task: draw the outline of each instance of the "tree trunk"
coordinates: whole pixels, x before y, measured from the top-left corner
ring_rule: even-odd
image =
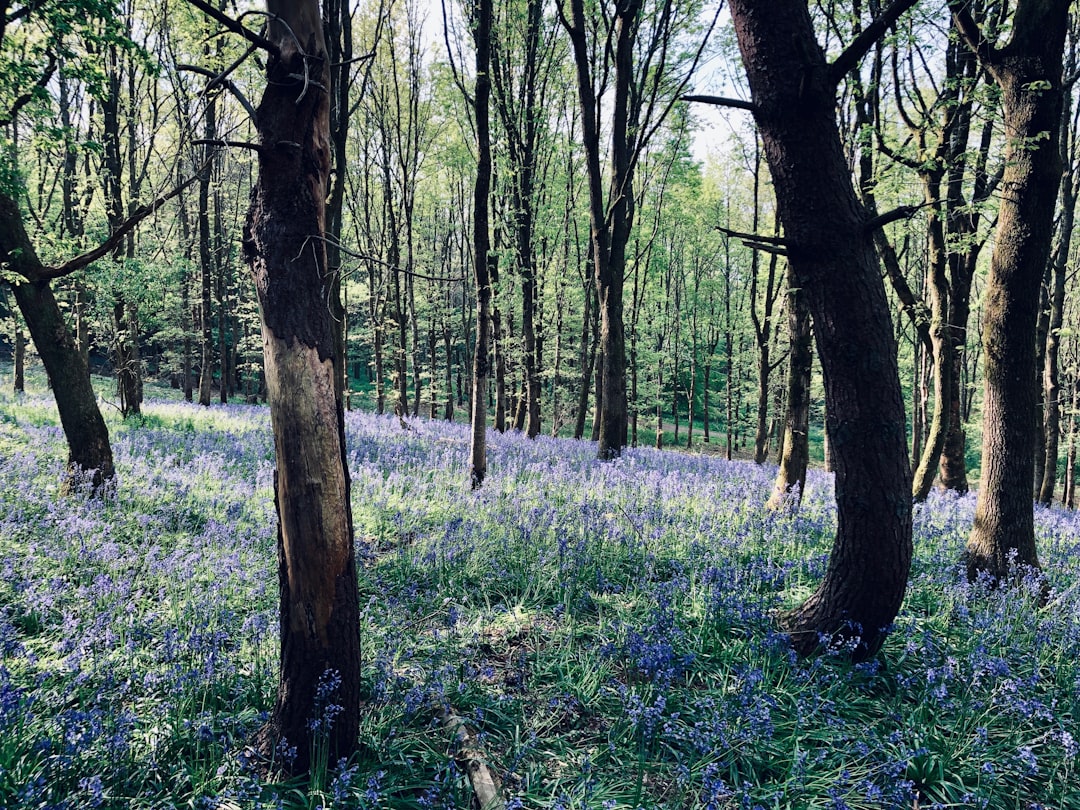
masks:
[[[812,350],[812,338],[805,292],[799,289],[789,265],[787,273],[788,299],[788,321],[790,345],[788,364],[785,425],[781,444],[783,448],[773,492],[766,506],[775,510],[800,504],[803,494],[809,457],[808,431],[809,427]]]
[[[947,320],[949,289],[947,274],[946,244],[943,223],[936,207],[930,205],[928,218],[929,248],[928,288],[930,296],[931,321],[929,330],[932,350],[933,384],[933,406],[928,433],[913,476],[913,499],[917,502],[925,501],[932,487],[948,432],[948,394],[954,365],[952,355],[952,338]],[[927,202],[936,203],[940,198],[941,172],[923,172],[924,194]]]
[[[233,376],[230,372],[230,355],[227,336],[227,325],[228,315],[226,275],[227,271],[227,254],[228,248],[225,242],[225,236],[220,193],[215,189],[214,198],[214,263],[216,268],[215,281],[215,289],[218,307],[218,363],[220,370],[219,402],[227,405],[230,389],[233,384]]]
[[[214,263],[210,214],[211,184],[213,169],[208,163],[199,179],[198,216],[201,293],[199,309],[199,318],[201,333],[201,354],[199,388],[199,405],[209,406],[211,402],[214,360],[213,329],[211,306],[212,280],[214,276]],[[204,136],[208,141],[217,138],[216,125],[216,95],[210,95],[207,100],[204,128]],[[207,150],[214,149],[208,146]]]
[[[327,0],[323,6],[323,23],[330,66],[330,125],[332,172],[326,201],[327,266],[331,276],[328,303],[338,328],[335,331],[335,356],[342,360],[335,377],[338,397],[344,396],[347,407],[351,405],[348,382],[346,321],[341,268],[341,243],[343,228],[344,194],[346,174],[348,170],[348,140],[350,96],[352,82],[353,44],[351,5],[343,0]]]
[[[594,309],[594,294],[590,280],[585,283],[585,311],[583,319],[580,356],[579,361],[580,376],[574,435],[575,440],[583,438],[589,401],[589,397],[598,348],[598,331]]]
[[[1062,502],[1065,507],[1071,509],[1076,509],[1076,483],[1078,432],[1077,426],[1080,421],[1080,377],[1073,379],[1073,392],[1068,444],[1066,459],[1065,480],[1062,497]]]
[[[267,35],[280,51],[267,61],[267,86],[258,109],[259,173],[244,233],[244,252],[252,271],[260,303],[266,379],[276,454],[275,499],[278,516],[278,554],[281,652],[278,696],[269,722],[259,734],[258,745],[262,755],[273,758],[281,743],[295,747],[295,761],[274,760],[282,772],[306,772],[314,761],[335,762],[354,753],[358,744],[360,700],[360,624],[349,479],[345,453],[343,405],[335,378],[335,325],[326,303],[325,204],[329,162],[328,62],[317,1],[268,0]]]
[[[471,485],[474,490],[480,487],[486,475],[487,392],[489,373],[489,348],[493,328],[492,307],[493,283],[497,281],[497,256],[490,248],[489,200],[491,187],[492,163],[490,125],[490,53],[493,10],[492,0],[477,0],[471,9],[476,57],[474,108],[477,140],[477,168],[473,199],[473,262],[477,303],[476,342],[474,351],[470,453]]]
[[[921,342],[917,338],[914,342],[911,388],[912,394],[912,443],[911,458],[921,458],[925,407],[925,402],[922,394],[923,388],[922,384],[925,351]]]
[[[97,404],[87,365],[77,347],[48,282],[40,278],[44,269],[28,236],[17,203],[0,191],[0,260],[26,280],[12,286],[16,302],[48,376],[69,450],[68,466],[70,482],[83,480],[81,474],[90,474],[89,484],[93,492],[100,492],[115,479],[115,473],[108,431]]]
[[[854,192],[835,117],[836,85],[817,42],[807,4],[798,0],[775,0],[769,3],[733,0],[729,6],[752,93],[755,114],[774,181],[778,210],[788,246],[789,262],[799,289],[805,289],[824,377],[828,420],[836,469],[837,533],[825,577],[817,592],[782,621],[798,654],[818,651],[824,638],[848,644],[854,659],[872,655],[879,649],[903,599],[912,551],[911,473],[908,463],[905,418],[889,306],[863,209]]]
[[[500,309],[497,305],[492,307],[492,337],[495,365],[495,402],[494,425],[496,432],[503,433],[507,428],[507,397],[506,374],[507,369],[506,348],[508,341],[504,333]]]
[[[1042,275],[1047,266],[1052,237],[1052,218],[1061,171],[1060,156],[1056,147],[1062,108],[1062,57],[1069,5],[1068,0],[1021,1],[1014,13],[1011,42],[1000,49],[987,45],[965,7],[958,2],[949,2],[966,40],[979,51],[1002,92],[1007,146],[996,241],[984,295],[983,342],[985,375],[981,479],[973,527],[965,555],[970,578],[983,571],[998,580],[1007,577],[1013,564],[1038,568],[1031,490],[1035,452],[1034,435],[1036,388],[1035,339]]]
[[[712,365],[710,360],[706,359],[703,369],[703,387],[702,391],[703,405],[703,443],[710,444],[710,393]],[[711,357],[713,352],[709,350],[708,357]]]
[[[1062,173],[1057,243],[1051,264],[1052,286],[1050,292],[1050,310],[1043,369],[1044,430],[1045,436],[1043,474],[1037,500],[1048,507],[1053,501],[1057,474],[1061,416],[1060,355],[1069,253],[1072,240],[1077,199],[1076,174],[1069,148],[1070,141],[1071,103],[1067,97],[1064,102],[1060,142],[1062,164],[1068,168]]]
[[[603,399],[604,395],[603,378],[603,357],[602,350],[598,349],[600,356],[595,369],[595,378],[593,387],[595,394],[595,404],[593,412],[593,419],[591,435],[591,441],[596,442],[600,441],[601,435],[603,412]]]
[[[1045,356],[1050,324],[1050,313],[1049,288],[1054,270],[1048,262],[1044,272],[1043,282],[1041,286],[1035,334],[1036,355],[1034,365],[1036,372],[1034,420],[1035,435],[1034,454],[1033,498],[1038,499],[1041,485],[1044,476],[1045,454],[1047,434],[1044,420],[1045,410],[1043,375],[1045,367]]]
[[[445,371],[445,396],[444,417],[445,421],[453,421],[454,415],[453,367],[453,351],[451,341],[451,333],[448,322],[443,322],[443,341],[446,366]]]
[[[25,336],[22,327],[20,323],[16,323],[14,332],[14,353],[13,362],[14,366],[13,385],[13,391],[17,394],[21,394],[25,392]]]

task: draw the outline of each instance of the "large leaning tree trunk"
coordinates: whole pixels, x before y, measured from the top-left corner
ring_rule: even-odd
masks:
[[[827,419],[835,476],[838,528],[826,574],[816,593],[782,620],[798,654],[811,654],[824,642],[847,644],[854,659],[876,654],[903,601],[912,551],[911,474],[907,454],[905,417],[889,306],[874,249],[868,218],[854,191],[835,116],[837,84],[889,22],[878,20],[832,64],[828,64],[815,36],[807,4],[802,0],[732,0],[729,6],[752,95],[752,107],[772,174],[786,250],[797,285],[805,291],[824,377]],[[890,6],[892,21],[911,2]]]
[[[46,269],[41,263],[26,231],[17,202],[5,193],[0,192],[0,258],[6,267],[22,278],[12,285],[16,300],[49,378],[69,450],[68,465],[69,481],[76,481],[87,474],[92,491],[99,492],[116,477],[108,430],[97,403],[85,357],[79,350],[51,288]]]
[[[997,580],[1007,577],[1012,564],[1038,568],[1031,489],[1034,471],[1037,380],[1035,335],[1042,277],[1048,261],[1053,232],[1052,218],[1062,169],[1057,138],[1063,101],[1062,64],[1069,0],[1021,0],[1014,13],[1011,40],[1000,48],[985,40],[979,27],[961,2],[949,2],[959,29],[1002,90],[1006,149],[997,235],[984,297],[983,336],[985,386],[983,412],[982,471],[973,528],[967,544],[966,559],[970,578],[984,571]]]
[[[256,285],[261,314],[266,381],[276,453],[275,494],[278,518],[281,660],[278,693],[273,713],[257,739],[260,752],[270,757],[282,747],[296,747],[296,760],[274,763],[285,772],[307,771],[313,755],[325,754],[335,761],[357,750],[360,667],[358,596],[349,479],[345,458],[343,405],[336,382],[335,327],[326,298],[332,280],[324,252],[325,202],[330,159],[328,62],[317,0],[268,0],[270,53],[267,65],[267,86],[257,112],[259,171],[245,229],[244,248]]]

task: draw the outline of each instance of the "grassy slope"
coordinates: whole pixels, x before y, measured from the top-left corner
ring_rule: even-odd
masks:
[[[962,582],[956,565],[973,510],[973,500],[935,496],[916,512],[917,552],[908,599],[880,661],[852,668],[834,654],[796,664],[769,615],[809,594],[823,570],[834,520],[829,477],[812,473],[804,509],[796,515],[763,514],[772,470],[700,456],[637,449],[615,464],[599,465],[588,443],[492,436],[489,479],[480,494],[467,491],[465,427],[422,422],[403,432],[394,420],[352,413],[347,425],[359,543],[367,704],[361,759],[321,769],[302,784],[263,785],[244,764],[243,745],[274,698],[276,639],[272,453],[265,409],[154,402],[141,424],[111,424],[121,482],[109,502],[56,498],[65,446],[46,395],[0,396],[0,807],[257,807],[469,807],[470,793],[440,718],[449,709],[479,729],[485,754],[517,807],[870,807],[952,806],[1080,808],[1077,762],[1080,612],[1076,589],[1080,520],[1062,511],[1038,511],[1041,554],[1058,594],[1045,610],[1016,593],[990,593]]]

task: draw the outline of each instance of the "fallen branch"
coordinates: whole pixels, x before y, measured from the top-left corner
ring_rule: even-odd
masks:
[[[506,804],[497,781],[484,761],[476,733],[468,726],[464,719],[448,710],[444,709],[441,718],[444,726],[453,732],[456,745],[455,760],[465,768],[479,806],[483,810],[505,810]]]

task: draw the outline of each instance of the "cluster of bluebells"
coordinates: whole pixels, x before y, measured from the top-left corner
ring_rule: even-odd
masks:
[[[812,470],[800,510],[766,512],[773,469],[706,456],[632,448],[614,463],[599,464],[588,442],[491,434],[488,479],[477,493],[468,488],[466,426],[417,420],[404,432],[397,419],[350,413],[345,421],[352,478],[363,617],[365,744],[361,758],[331,764],[305,801],[309,807],[459,807],[471,801],[468,776],[454,759],[445,716],[464,717],[506,788],[510,807],[742,807],[1080,806],[1072,712],[1080,694],[1080,596],[1070,586],[1080,575],[1080,521],[1060,509],[1037,510],[1041,558],[1050,577],[1051,609],[1037,609],[1037,583],[1019,595],[967,580],[957,562],[973,515],[973,498],[934,494],[915,514],[916,551],[908,599],[879,661],[851,666],[840,650],[800,663],[774,624],[774,613],[808,596],[824,572],[835,525],[830,477]],[[265,783],[246,747],[273,705],[277,646],[273,452],[265,409],[154,404],[144,425],[113,430],[120,485],[107,499],[58,498],[64,439],[42,403],[0,403],[0,737],[0,806],[90,807],[167,801],[187,806],[289,807],[290,793]],[[340,676],[326,672],[308,725],[316,737],[329,731],[340,711]],[[288,763],[297,749],[284,740],[275,756]]]

